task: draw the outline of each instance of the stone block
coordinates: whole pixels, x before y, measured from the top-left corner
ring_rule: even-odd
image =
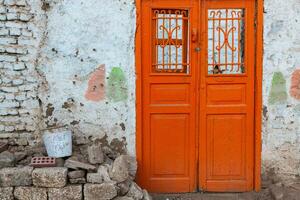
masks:
[[[270,189],[270,193],[274,200],[283,200],[284,198],[284,188],[275,184],[271,186],[270,185],[269,191]]]
[[[13,167],[15,164],[15,158],[14,154],[11,153],[7,151],[3,151],[5,152],[0,153],[0,168],[11,167]]]
[[[101,175],[97,173],[88,173],[87,176],[87,182],[90,183],[103,183],[103,181]]]
[[[82,184],[86,183],[86,180],[84,176],[83,178],[81,178],[69,179],[69,182],[72,184]]]
[[[14,199],[13,192],[13,187],[0,187],[0,199],[3,200],[12,200]]]
[[[68,172],[68,178],[73,179],[79,178],[83,178],[85,175],[86,174],[84,170],[78,170],[74,171]]]
[[[16,4],[16,0],[4,0],[4,5],[12,6]]]
[[[104,165],[99,166],[98,170],[97,171],[98,174],[100,174],[104,182],[110,182],[112,181],[109,175],[109,172],[110,166],[106,164]]]
[[[7,13],[7,20],[17,20],[18,18],[18,14],[16,13]]]
[[[128,192],[132,181],[131,180],[127,180],[123,182],[117,184],[118,188],[118,194],[121,196],[123,196],[127,194]]]
[[[104,155],[100,144],[94,144],[90,146],[88,146],[88,159],[91,164],[99,164],[103,163],[104,159]]]
[[[29,21],[32,17],[32,15],[21,13],[19,17],[21,21],[25,21],[25,22]]]
[[[32,174],[33,184],[38,187],[49,187],[60,188],[65,186],[67,182],[67,177],[68,169],[63,167],[50,167],[48,168],[38,168],[33,170]]]
[[[26,6],[27,5],[26,0],[17,0],[16,3],[17,6]]]
[[[32,178],[31,173],[32,175],[33,168],[31,167],[26,166],[26,167],[7,168],[4,168],[0,170],[0,184],[2,187],[21,186],[30,186],[32,183]]]
[[[101,167],[100,165],[97,171],[97,173],[88,173],[87,176],[87,182],[92,183],[96,183],[111,182],[111,183],[113,182],[110,178],[108,170],[109,170],[107,165],[102,165]]]
[[[129,178],[129,156],[125,155],[120,155],[122,156],[117,157],[114,162],[113,165],[111,173],[111,176],[112,180],[117,181],[119,183],[124,181]]]
[[[71,169],[79,169],[92,170],[96,170],[96,167],[92,165],[78,161],[72,158],[70,158],[67,160],[66,161],[64,166]]]
[[[26,187],[16,187],[14,191],[14,195],[17,200],[47,200],[47,189],[45,188]]]
[[[131,197],[136,200],[140,200],[142,199],[144,194],[143,193],[142,189],[134,182],[132,182],[132,183],[129,190],[127,194],[127,196]]]
[[[115,184],[107,183],[104,183],[100,184],[85,184],[84,187],[84,200],[108,200],[112,199],[117,196],[117,191],[115,186],[113,185]]]
[[[8,148],[8,142],[6,141],[0,141],[0,153],[1,153],[7,150]]]
[[[80,185],[72,185],[62,188],[49,188],[48,191],[48,199],[51,200],[81,200],[83,195],[82,194],[82,186]]]
[[[22,160],[28,155],[24,152],[15,152],[14,155],[17,162]]]
[[[135,200],[131,197],[125,196],[119,196],[115,198],[113,199],[115,200]]]

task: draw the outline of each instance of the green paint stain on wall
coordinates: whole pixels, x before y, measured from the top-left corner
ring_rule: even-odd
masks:
[[[110,73],[108,81],[108,90],[107,94],[109,99],[115,102],[123,101],[127,99],[128,97],[128,89],[125,75],[122,69],[118,67],[114,67]]]
[[[271,104],[282,103],[286,101],[287,99],[286,82],[286,81],[282,73],[280,72],[275,72],[273,75],[272,84],[270,93],[269,98],[269,103]]]

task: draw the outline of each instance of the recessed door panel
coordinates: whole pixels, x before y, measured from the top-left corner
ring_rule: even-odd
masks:
[[[245,143],[246,130],[245,115],[230,114],[224,115],[207,115],[207,150],[208,148],[207,160],[209,164],[208,166],[207,175],[208,180],[212,179],[213,180],[215,179],[222,180],[230,178],[240,179],[244,179],[245,173],[245,155],[246,155],[244,143]]]
[[[171,104],[189,104],[190,102],[190,85],[188,84],[180,84],[176,83],[172,84],[168,83],[161,83],[157,84],[152,84],[151,87],[150,91],[151,95],[150,96],[152,105]]]
[[[215,106],[220,105],[220,106],[225,105],[238,105],[236,104],[245,105],[246,103],[246,85],[244,84],[210,84],[212,85],[207,85],[207,104]]]
[[[189,116],[186,114],[151,114],[151,142],[152,146],[151,153],[151,163],[153,164],[152,168],[151,177],[158,177],[162,176],[175,177],[181,176],[184,177],[188,175],[188,168],[189,162],[187,149],[189,148]]]

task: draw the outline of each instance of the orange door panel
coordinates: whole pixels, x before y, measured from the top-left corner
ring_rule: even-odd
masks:
[[[153,192],[191,192],[196,190],[196,151],[196,98],[195,87],[196,73],[195,69],[196,65],[195,53],[190,50],[196,46],[191,40],[191,32],[192,28],[197,28],[197,1],[186,0],[168,1],[143,1],[142,6],[142,73],[143,77],[142,94],[142,115],[143,127],[142,152],[141,177],[139,177],[142,186]]]
[[[254,157],[254,60],[255,56],[254,51],[254,8],[255,2],[250,0],[246,1],[233,0],[223,1],[205,0],[202,4],[202,25],[203,41],[202,46],[206,50],[202,52],[200,86],[201,84],[200,101],[200,135],[199,140],[200,148],[199,152],[200,156],[199,162],[200,166],[199,180],[201,189],[207,191],[216,191],[220,192],[237,191],[253,191]]]

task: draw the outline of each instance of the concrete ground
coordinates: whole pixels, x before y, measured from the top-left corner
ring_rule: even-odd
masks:
[[[176,194],[152,194],[153,200],[271,200],[272,198],[269,192],[267,191],[263,191],[259,193],[252,192],[248,193],[196,193]]]
[[[196,193],[173,194],[151,194],[154,200],[300,200],[300,183],[292,184],[288,186],[285,186],[279,183],[276,184],[273,184],[263,188],[260,192],[236,193],[200,193],[202,192]]]

